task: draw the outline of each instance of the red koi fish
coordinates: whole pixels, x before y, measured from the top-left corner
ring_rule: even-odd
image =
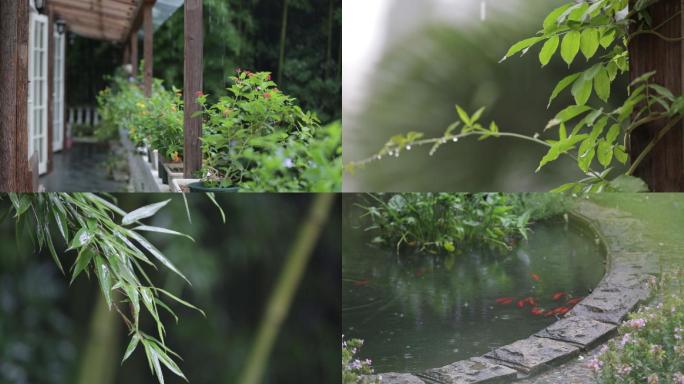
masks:
[[[566,305],[571,306],[573,306],[579,303],[583,298],[584,297],[576,297],[571,299],[566,302]]]
[[[527,297],[523,299],[523,301],[533,307],[536,307],[537,305],[537,304],[536,300],[532,297]]]
[[[544,312],[545,312],[543,308],[535,307],[531,310],[531,314],[538,316],[544,314]]]
[[[510,297],[504,297],[496,299],[496,303],[504,305],[510,304],[513,302],[514,298]]]
[[[540,276],[535,273],[530,273],[530,275],[532,279],[532,280],[536,281],[540,281],[541,280]]]
[[[563,315],[569,312],[571,308],[562,306],[564,307],[559,307],[555,309],[555,312],[560,315]]]
[[[557,301],[566,296],[567,296],[567,293],[565,292],[559,291],[561,292],[557,292],[552,295],[552,300]]]
[[[422,269],[417,269],[415,272],[415,277],[420,277],[424,275],[425,273],[425,269],[421,268]]]
[[[524,300],[518,300],[516,304],[518,308],[524,308],[524,307],[527,302],[523,299]]]
[[[358,280],[353,282],[354,286],[359,287],[367,286],[369,284],[369,280],[368,279],[364,279],[362,280]]]

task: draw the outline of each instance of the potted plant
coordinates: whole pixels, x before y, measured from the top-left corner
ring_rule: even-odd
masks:
[[[191,191],[238,191],[243,183],[251,181],[254,170],[263,165],[256,160],[255,153],[268,151],[288,141],[292,134],[310,135],[319,127],[317,118],[313,114],[303,112],[294,99],[282,93],[271,79],[270,73],[266,72],[255,73],[238,70],[237,76],[230,77],[233,83],[229,89],[229,96],[221,97],[217,103],[208,106],[205,95],[198,93],[198,101],[201,106],[204,119],[204,133],[202,139],[202,145],[204,158],[201,173],[202,181],[190,185]]]

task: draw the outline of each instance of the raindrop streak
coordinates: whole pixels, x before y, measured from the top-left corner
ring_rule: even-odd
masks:
[[[483,23],[486,19],[486,9],[487,9],[486,5],[486,1],[483,0],[481,3],[481,21],[483,21]]]

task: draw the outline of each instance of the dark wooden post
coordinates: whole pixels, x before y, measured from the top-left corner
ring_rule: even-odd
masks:
[[[146,97],[150,97],[152,92],[153,74],[153,33],[154,35],[153,25],[152,10],[156,0],[145,0],[143,8],[144,42],[144,91]]]
[[[629,44],[630,68],[630,76],[634,79],[649,71],[656,71],[653,81],[669,89],[674,95],[681,95],[683,88],[683,41],[668,42],[654,35],[641,34],[634,38]],[[661,139],[636,171],[635,175],[645,180],[653,192],[673,192],[684,191],[684,124],[679,124]],[[658,32],[666,37],[680,38],[684,30],[684,16],[680,13],[683,9],[682,0],[664,0],[657,2],[648,9],[654,26],[666,22]],[[633,161],[654,138],[661,129],[668,124],[668,121],[658,121],[638,128],[632,134],[630,140],[630,155]]]
[[[47,74],[47,127],[48,131],[47,136],[48,143],[47,145],[48,149],[47,153],[48,159],[48,165],[47,169],[50,173],[53,169],[53,160],[54,120],[54,94],[55,90],[54,83],[54,62],[55,52],[54,29],[54,16],[52,10],[49,10],[48,15],[48,40],[47,61],[48,59]]]
[[[138,66],[139,62],[138,53],[138,42],[137,31],[133,31],[131,34],[130,43],[130,57],[132,68],[132,74],[134,78],[137,78],[138,72]]]
[[[184,10],[184,102],[185,106],[184,119],[184,174],[186,178],[193,178],[201,167],[202,163],[202,153],[200,143],[202,128],[202,116],[192,117],[195,112],[200,110],[196,100],[203,87],[203,5],[202,0],[186,0]]]
[[[130,63],[130,46],[128,45],[124,45],[123,50],[123,54],[122,63],[125,65]]]
[[[9,192],[31,192],[32,188],[28,160],[28,130],[27,125],[28,71],[29,6],[27,0],[1,0],[0,5],[0,179],[0,191]]]

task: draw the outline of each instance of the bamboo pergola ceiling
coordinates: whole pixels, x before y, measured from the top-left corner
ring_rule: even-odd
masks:
[[[47,5],[57,19],[63,20],[70,31],[84,37],[101,40],[116,41],[125,41],[130,34],[135,23],[144,0],[48,0]]]

